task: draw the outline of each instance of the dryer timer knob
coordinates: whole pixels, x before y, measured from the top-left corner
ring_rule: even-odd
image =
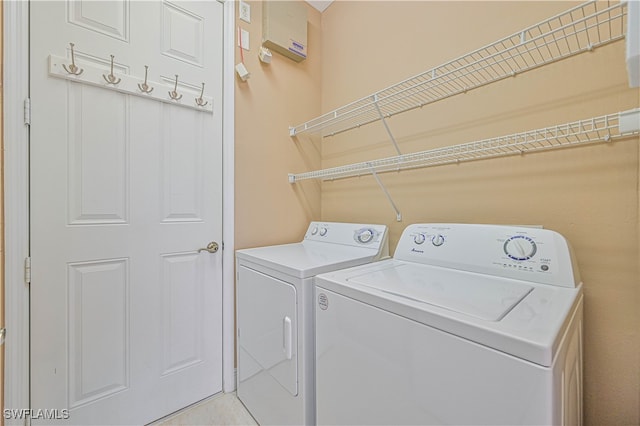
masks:
[[[372,229],[366,228],[357,232],[356,237],[356,241],[360,243],[365,244],[370,243],[374,238],[376,234],[374,230]]]

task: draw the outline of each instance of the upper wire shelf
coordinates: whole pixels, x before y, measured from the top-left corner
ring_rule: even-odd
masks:
[[[330,136],[444,99],[586,51],[625,38],[625,17],[627,13],[627,2],[613,3],[594,0],[587,2],[505,38],[415,76],[290,129],[290,136],[306,133],[320,133],[324,136]]]
[[[601,142],[607,142],[620,138],[640,134],[640,108],[627,111],[509,135],[424,151],[342,166],[297,174],[289,174],[289,182],[293,183],[308,179],[318,179],[327,180],[336,179],[401,170],[434,166],[495,157],[501,157]]]

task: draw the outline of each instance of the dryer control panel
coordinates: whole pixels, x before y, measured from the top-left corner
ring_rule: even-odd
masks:
[[[338,244],[365,248],[369,248],[381,251],[383,257],[389,256],[388,245],[388,230],[386,225],[372,224],[339,223],[337,222],[311,222],[304,237],[304,241],[314,241],[332,244]]]
[[[575,287],[581,282],[570,246],[564,237],[556,232],[544,229],[519,226],[468,224],[441,224],[416,224],[408,226],[402,234],[394,255],[395,259],[433,265],[486,274],[566,287]]]

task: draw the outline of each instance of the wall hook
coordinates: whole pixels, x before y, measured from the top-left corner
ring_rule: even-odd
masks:
[[[110,75],[103,75],[104,80],[109,84],[118,85],[116,84],[120,83],[121,79],[115,76],[113,71],[114,55],[110,55],[111,59]]]
[[[203,98],[205,82],[202,83],[202,88],[201,92],[200,97],[195,99],[196,104],[201,107],[203,107],[207,105],[208,103],[208,101],[204,101]]]
[[[70,74],[75,75],[81,75],[84,70],[75,65],[74,43],[70,43],[71,51],[71,61],[72,61],[68,68],[67,67],[66,65],[62,65],[65,70]]]
[[[176,100],[178,100],[182,98],[183,96],[182,94],[178,94],[177,90],[178,80],[178,75],[175,75],[176,79],[175,78],[175,83],[174,90],[168,92],[171,99]]]
[[[154,88],[149,85],[148,85],[147,81],[148,71],[148,67],[149,66],[145,65],[145,76],[144,81],[142,84],[138,84],[139,89],[144,93],[150,93],[152,92]]]

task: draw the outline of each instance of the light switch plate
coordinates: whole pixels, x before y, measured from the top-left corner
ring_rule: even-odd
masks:
[[[252,22],[251,21],[251,8],[250,4],[244,1],[240,1],[239,4],[239,19],[248,23]]]
[[[243,48],[241,49],[248,51],[250,50],[250,44],[249,31],[240,28],[239,31],[238,46]]]

